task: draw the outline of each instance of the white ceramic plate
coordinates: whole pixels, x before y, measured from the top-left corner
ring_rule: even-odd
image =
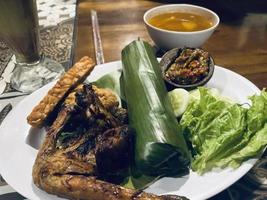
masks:
[[[38,90],[21,101],[11,112],[6,118],[0,128],[0,173],[4,178],[14,189],[27,198],[34,200],[57,200],[61,198],[48,194],[35,186],[32,181],[32,167],[37,154],[38,148],[42,140],[44,134],[44,130],[35,129],[31,128],[26,122],[26,118],[33,108],[42,98],[54,83],[51,83]],[[256,161],[256,159],[251,159],[235,170],[229,169],[212,171],[200,176],[193,172],[184,177],[176,178],[164,178],[158,181],[151,186],[146,191],[158,194],[172,194],[183,195],[193,200],[208,198],[220,192],[228,187],[248,172]],[[223,95],[230,97],[241,103],[248,102],[247,97],[254,94],[259,94],[260,90],[252,83],[243,77],[227,69],[216,66],[212,79],[208,82],[207,87],[217,88]],[[89,78],[90,82],[96,80],[100,77],[110,72],[121,68],[121,62],[120,61],[97,66]]]

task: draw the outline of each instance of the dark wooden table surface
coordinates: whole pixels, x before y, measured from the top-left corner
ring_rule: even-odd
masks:
[[[220,25],[208,41],[202,47],[210,52],[214,59],[217,65],[230,69],[242,75],[251,81],[261,89],[267,86],[267,2],[259,0],[238,0],[234,1],[230,0],[222,0],[212,1],[208,0],[202,1],[153,1],[131,0],[99,0],[95,1],[83,0],[79,0],[78,8],[77,45],[75,51],[75,59],[76,61],[84,55],[88,55],[94,57],[94,51],[90,15],[90,9],[95,9],[98,13],[101,36],[103,44],[105,60],[107,62],[119,60],[121,51],[126,44],[139,37],[153,44],[146,30],[143,20],[143,15],[145,11],[151,8],[162,4],[173,3],[190,3],[207,7],[211,9],[217,13],[221,20]],[[252,188],[246,186],[246,180],[237,184],[212,199],[249,199],[256,197],[264,199],[267,195],[267,185]],[[265,182],[267,176],[265,165]]]
[[[250,80],[260,88],[267,87],[267,4],[262,1],[250,1],[242,0],[232,1],[228,0],[224,1],[185,1],[187,2],[205,6],[217,12],[221,20],[220,25],[208,41],[202,47],[210,52],[215,60],[216,64],[232,70],[242,75]],[[123,47],[130,42],[139,37],[153,43],[147,32],[143,22],[143,15],[145,11],[155,6],[172,2],[170,1],[153,1],[131,0],[97,0],[99,1],[80,0],[78,6],[78,20],[77,45],[75,55],[75,61],[85,55],[94,56],[94,50],[92,38],[92,34],[90,16],[90,9],[94,9],[98,12],[101,34],[106,62],[112,61],[120,59],[120,53]],[[172,1],[176,3],[181,1]]]

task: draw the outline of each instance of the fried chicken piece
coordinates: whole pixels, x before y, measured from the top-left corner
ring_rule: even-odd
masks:
[[[49,175],[43,178],[46,179],[46,184],[43,185],[43,189],[50,193],[56,194],[59,196],[64,197],[69,199],[84,200],[186,200],[187,198],[174,195],[165,195],[159,196],[141,191],[126,188],[106,182],[99,180],[92,176],[74,175],[62,174],[64,175],[52,176]]]
[[[78,62],[63,75],[57,82],[52,89],[49,90],[46,96],[42,99],[38,105],[34,107],[34,108],[30,114],[27,118],[28,123],[34,127],[42,127],[44,123],[44,122],[50,113],[54,110],[57,105],[61,103],[68,94],[81,83],[82,83],[91,72],[94,68],[95,64],[93,60],[88,57],[84,57]]]
[[[98,88],[97,86],[93,85],[92,84],[92,89],[93,89],[95,93],[98,97],[105,108],[109,110],[113,109],[114,107],[118,107],[119,105],[119,103],[117,97],[111,90],[103,88]],[[75,105],[76,103],[76,95],[77,93],[82,91],[84,84],[81,84],[71,91],[71,92],[66,98],[63,103],[63,104],[68,105]]]
[[[119,104],[118,100],[116,96],[112,91],[108,89],[98,88],[99,87],[92,85],[93,89],[101,101],[104,106],[105,107],[109,110],[113,108],[113,107],[117,107]]]
[[[64,105],[68,106],[72,106],[76,105],[76,94],[82,91],[83,89],[83,84],[79,84],[76,88],[74,88],[66,98],[63,103]]]
[[[120,170],[128,168],[131,162],[133,157],[134,147],[134,136],[133,131],[129,129],[130,128],[126,125],[116,128],[110,129],[106,131],[102,134],[97,137],[96,141],[95,156],[97,167],[98,172],[102,174],[116,173]]]
[[[107,123],[103,125],[107,130],[99,129],[107,133],[101,139],[101,142],[110,141],[113,135],[123,135],[128,129],[101,104],[101,102],[90,86],[83,86],[83,91],[86,94],[77,94],[76,102],[77,106],[63,105],[56,119],[50,128],[40,149],[33,167],[32,175],[34,184],[49,193],[64,197],[71,199],[96,200],[175,200],[180,199],[176,196],[159,196],[126,188],[98,179],[96,167],[94,159],[92,156],[94,153],[94,145],[90,140],[90,136],[95,135],[90,133],[88,134],[84,133],[75,138],[70,145],[65,148],[57,148],[57,140],[61,132],[68,123],[74,113],[80,108],[89,119],[84,119],[89,122],[92,117],[95,120],[103,119],[102,123]],[[115,144],[123,144],[122,140],[115,140]],[[123,149],[127,152],[126,145],[122,145]],[[112,146],[108,146],[104,143],[104,146],[113,149]],[[80,147],[85,145],[88,148],[81,148]],[[114,130],[116,132],[108,131],[108,129]],[[96,137],[102,133],[96,133]],[[124,126],[123,129],[119,127]],[[130,140],[126,139],[128,143]],[[121,133],[118,131],[124,131]]]

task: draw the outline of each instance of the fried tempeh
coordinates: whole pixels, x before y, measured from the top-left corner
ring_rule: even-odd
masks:
[[[84,57],[78,62],[63,75],[57,82],[53,88],[49,90],[46,96],[42,99],[38,105],[34,107],[34,108],[30,114],[27,118],[28,123],[33,126],[36,127],[41,127],[44,123],[45,120],[48,116],[63,99],[70,93],[72,89],[76,88],[80,83],[82,83],[91,72],[94,68],[95,64],[93,60],[88,57]]]

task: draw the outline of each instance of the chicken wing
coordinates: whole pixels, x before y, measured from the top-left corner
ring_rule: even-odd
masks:
[[[185,198],[175,196],[159,196],[138,190],[130,189],[99,179],[99,174],[108,169],[106,165],[112,162],[112,158],[118,160],[113,162],[119,162],[123,158],[124,165],[115,165],[110,166],[112,172],[129,166],[126,164],[130,162],[130,158],[133,140],[133,134],[128,126],[124,124],[124,120],[118,118],[105,108],[95,93],[91,86],[83,85],[83,91],[76,95],[76,105],[71,107],[69,103],[62,106],[56,119],[48,131],[43,143],[38,153],[32,172],[33,180],[35,185],[49,193],[70,199],[93,200],[177,200]],[[77,125],[71,125],[75,120],[86,125],[82,128],[83,132],[71,137],[64,145],[58,145],[58,141],[66,127],[77,127]]]

